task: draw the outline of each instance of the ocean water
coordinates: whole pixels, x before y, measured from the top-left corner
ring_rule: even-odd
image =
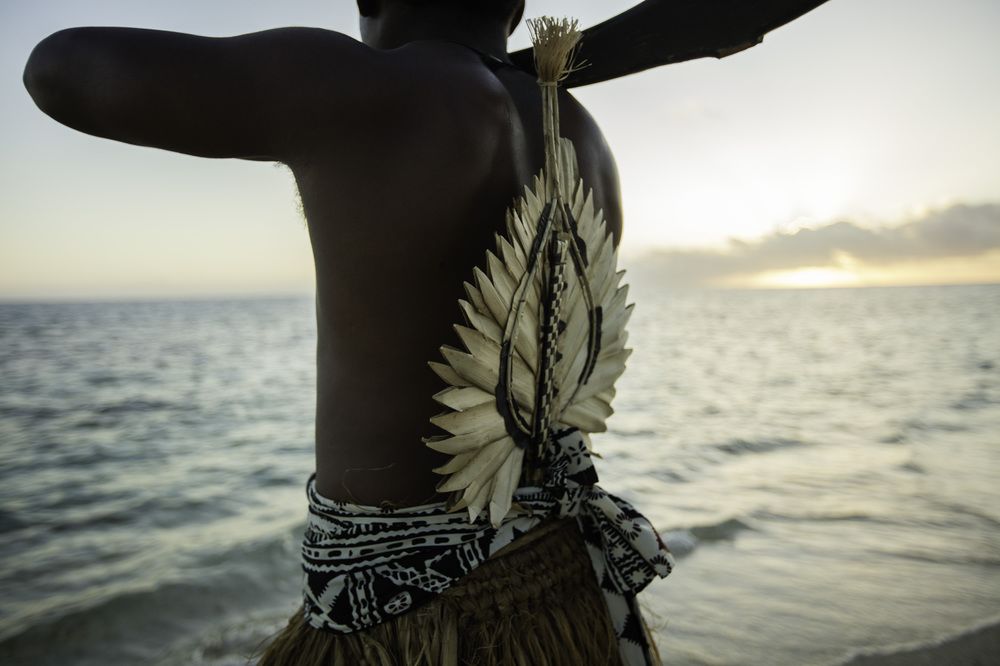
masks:
[[[668,664],[800,665],[912,663],[906,655],[923,655],[935,663],[961,663],[996,647],[1000,590],[1000,285],[783,291],[662,290],[636,270],[629,370],[621,380],[609,432],[594,438],[602,486],[635,502],[666,536],[679,561],[670,579],[654,582],[641,597]],[[311,470],[315,327],[310,298],[0,305],[0,664],[239,664],[257,643],[279,627],[298,604],[298,540],[305,513],[304,483]]]

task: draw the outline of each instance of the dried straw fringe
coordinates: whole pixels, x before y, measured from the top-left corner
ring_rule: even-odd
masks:
[[[544,666],[620,665],[618,648],[607,610],[575,522],[568,519],[534,531],[479,567],[454,586],[427,605],[363,632],[340,634],[314,629],[306,624],[300,611],[262,653],[258,666],[326,666],[339,665],[394,666],[497,666],[501,665]]]
[[[533,46],[533,52],[539,84],[555,84],[563,80],[572,72],[582,68],[584,64],[574,64],[574,57],[582,35],[578,28],[578,21],[574,19],[560,19],[545,16],[535,19],[530,19],[526,22]]]
[[[576,51],[582,36],[576,20],[544,17],[529,19],[527,23],[533,46],[533,53],[543,104],[543,130],[545,159],[544,179],[549,196],[559,192],[560,175],[566,171],[567,166],[563,161],[560,146],[559,112],[557,88],[559,83],[573,71],[583,66],[574,64]]]

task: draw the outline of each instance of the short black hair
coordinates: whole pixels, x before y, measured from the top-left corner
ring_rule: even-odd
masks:
[[[469,13],[478,14],[491,18],[502,20],[510,17],[522,0],[401,0],[412,6],[451,6]]]

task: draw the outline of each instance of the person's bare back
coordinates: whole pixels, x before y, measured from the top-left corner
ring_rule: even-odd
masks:
[[[371,505],[433,502],[439,476],[431,470],[444,460],[420,441],[436,431],[428,419],[440,410],[431,397],[444,386],[426,363],[440,358],[439,346],[457,341],[451,325],[461,319],[457,301],[464,296],[463,285],[503,227],[506,210],[543,163],[540,95],[533,77],[494,59],[505,60],[506,25],[469,24],[469,17],[452,17],[399,2],[384,2],[377,14],[362,18],[364,44],[329,30],[289,28],[223,39],[133,29],[83,28],[57,33],[40,44],[27,65],[24,82],[41,108],[62,123],[97,136],[201,156],[281,161],[293,170],[302,199],[316,264],[318,338],[316,425],[317,490],[327,497]],[[582,177],[593,189],[617,243],[622,219],[614,161],[595,123],[577,102],[563,93],[561,128],[577,149]]]

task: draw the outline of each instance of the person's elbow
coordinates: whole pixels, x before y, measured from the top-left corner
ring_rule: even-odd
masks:
[[[59,120],[68,101],[72,97],[74,52],[78,43],[78,29],[71,28],[54,33],[43,40],[34,48],[28,59],[23,72],[23,82],[27,91],[37,106],[48,115]]]

